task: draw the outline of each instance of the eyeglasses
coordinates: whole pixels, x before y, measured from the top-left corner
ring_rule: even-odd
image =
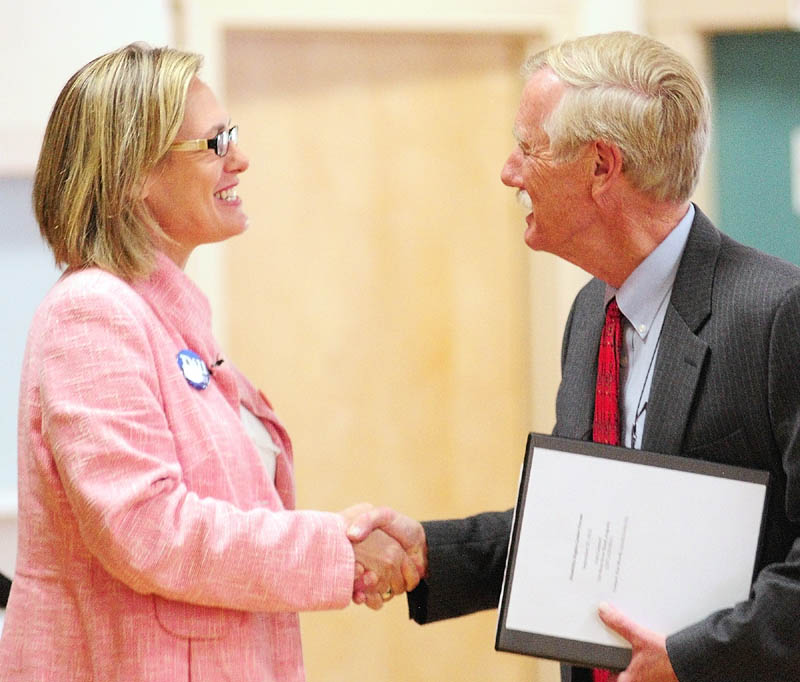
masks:
[[[228,130],[223,130],[214,137],[209,139],[202,139],[190,140],[173,143],[169,148],[170,151],[191,151],[211,149],[214,150],[217,156],[222,157],[226,156],[231,142],[238,144],[238,126],[235,125]]]

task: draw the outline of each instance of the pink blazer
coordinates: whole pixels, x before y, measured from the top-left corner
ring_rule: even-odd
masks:
[[[181,350],[193,350],[209,365],[224,356],[210,333],[210,309],[203,295],[172,262],[162,256],[153,276],[132,286],[107,272],[91,269],[64,275],[43,301],[31,326],[23,369],[19,416],[19,547],[15,575],[0,646],[0,680],[128,682],[300,681],[304,679],[297,610],[344,608],[352,595],[354,556],[339,516],[331,513],[295,510],[291,443],[265,398],[225,358],[203,391],[190,385],[175,358]],[[275,480],[271,481],[239,417],[240,402],[260,418],[279,447]]]

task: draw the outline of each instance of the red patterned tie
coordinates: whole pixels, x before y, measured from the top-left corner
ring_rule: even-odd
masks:
[[[595,669],[591,672],[593,672],[593,682],[608,682],[610,674],[608,670],[600,669]]]
[[[616,445],[620,444],[619,387],[619,359],[621,350],[622,336],[621,314],[615,299],[612,299],[607,306],[605,323],[602,331],[599,348],[596,384],[594,421],[593,426],[593,438],[594,442]]]
[[[620,444],[619,385],[619,359],[621,350],[622,334],[621,315],[616,300],[612,299],[607,306],[605,323],[601,335],[598,357],[593,432],[594,442],[616,445]],[[593,669],[593,682],[607,682],[609,678],[609,670]]]

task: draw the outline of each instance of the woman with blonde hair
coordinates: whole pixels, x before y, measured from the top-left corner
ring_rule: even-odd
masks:
[[[291,442],[266,399],[233,365],[212,336],[209,303],[182,270],[194,247],[241,234],[248,225],[236,187],[249,162],[238,146],[238,129],[197,74],[202,59],[190,53],[134,44],[98,58],[78,71],[61,91],[47,127],[34,183],[34,207],[41,231],[65,272],[37,310],[29,335],[21,385],[19,421],[19,543],[16,570],[0,646],[0,676],[3,680],[250,681],[304,679],[297,610],[342,608],[373,583],[366,599],[370,607],[417,584],[424,562],[414,563],[384,536],[353,544],[346,535],[347,521],[359,508],[337,513],[295,510]]]

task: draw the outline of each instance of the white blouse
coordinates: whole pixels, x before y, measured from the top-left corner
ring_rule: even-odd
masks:
[[[251,412],[247,408],[240,404],[240,414],[245,429],[259,453],[271,480],[275,480],[276,460],[279,449],[275,444],[269,432],[261,421]]]

